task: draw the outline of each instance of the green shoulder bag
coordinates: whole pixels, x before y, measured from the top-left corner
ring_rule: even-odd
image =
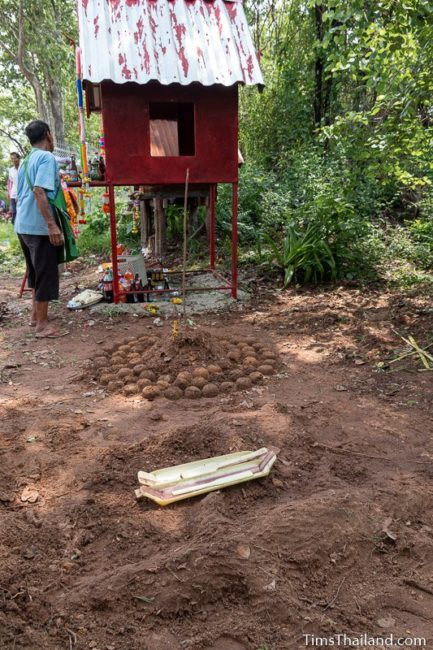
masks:
[[[66,204],[61,185],[60,184],[54,199],[47,199],[52,208],[56,222],[63,234],[63,244],[56,247],[57,251],[57,261],[59,265],[76,259],[79,255],[74,235],[70,223],[69,216],[67,212]],[[31,154],[23,160],[23,164],[27,183],[32,192],[34,189],[30,181],[28,173],[28,161]]]

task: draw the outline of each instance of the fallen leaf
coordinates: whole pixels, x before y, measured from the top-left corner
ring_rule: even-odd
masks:
[[[382,628],[392,628],[395,624],[395,619],[390,616],[386,617],[384,617],[377,620],[378,625]]]
[[[336,391],[341,392],[349,390],[343,385],[336,385],[335,388]]]
[[[29,487],[25,487],[21,495],[21,501],[30,503],[34,503],[38,500],[39,496],[39,494],[37,490]]]
[[[391,541],[395,543],[397,539],[397,535],[389,529],[389,527],[392,523],[392,519],[393,518],[390,517],[386,518],[383,524],[382,531],[385,535],[388,540]]]
[[[251,550],[249,546],[245,544],[239,544],[236,549],[236,551],[237,555],[243,559],[249,559],[251,552]]]
[[[269,584],[265,585],[263,589],[266,591],[274,591],[276,587],[276,582],[274,578]]]
[[[154,597],[138,596],[134,596],[134,598],[138,600],[147,604],[149,604],[153,602],[154,601]]]
[[[35,557],[36,553],[36,549],[33,547],[29,547],[23,551],[22,556],[26,559],[32,559]]]

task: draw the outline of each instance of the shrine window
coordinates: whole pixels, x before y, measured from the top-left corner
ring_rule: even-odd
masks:
[[[149,103],[150,131],[150,153],[152,157],[160,157],[195,156],[195,128],[194,103],[179,103],[171,102],[169,103]]]

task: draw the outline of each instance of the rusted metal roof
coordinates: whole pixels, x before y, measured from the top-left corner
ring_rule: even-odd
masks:
[[[241,0],[78,0],[78,7],[82,69],[84,79],[94,83],[109,80],[119,83],[133,81],[143,85],[154,79],[165,85],[173,83],[189,84],[195,81],[207,86],[214,84],[231,85],[238,82],[251,85],[264,83]]]

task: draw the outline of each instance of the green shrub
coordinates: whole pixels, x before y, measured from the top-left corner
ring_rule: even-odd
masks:
[[[265,239],[270,246],[271,252],[269,258],[271,262],[275,263],[282,273],[284,289],[295,278],[299,281],[316,283],[326,279],[335,279],[337,272],[336,263],[331,250],[319,227],[315,225],[308,225],[303,231],[298,229],[293,223],[287,223],[282,241],[277,242],[267,235]]]

